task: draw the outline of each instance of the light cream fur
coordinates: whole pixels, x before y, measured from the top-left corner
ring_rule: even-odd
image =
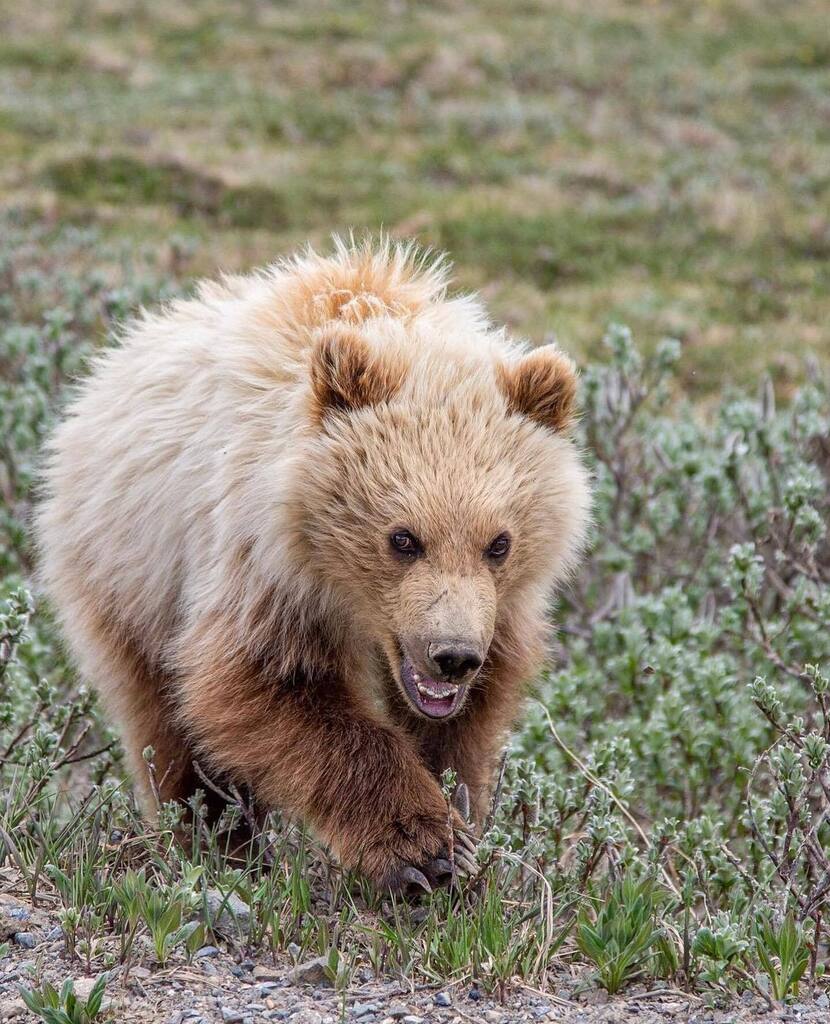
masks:
[[[49,445],[37,528],[43,581],[83,676],[99,688],[122,727],[133,766],[141,777],[140,750],[151,741],[173,762],[180,742],[232,773],[250,777],[260,770],[257,750],[244,757],[228,738],[233,724],[260,713],[256,702],[224,689],[222,673],[205,685],[202,653],[225,663],[262,656],[276,679],[303,670],[337,675],[362,713],[378,723],[392,720],[388,687],[395,680],[397,647],[437,633],[478,637],[483,650],[499,647],[499,667],[479,682],[514,670],[521,683],[538,668],[550,591],[573,567],[582,547],[589,507],[588,477],[568,432],[574,370],[559,352],[546,348],[531,356],[492,325],[476,297],[449,298],[443,264],[423,262],[409,246],[338,244],[330,257],[309,252],[256,274],[201,286],[195,297],[135,321],[116,346],[101,353]],[[423,538],[428,556],[408,568],[389,560],[388,531],[403,525]],[[492,567],[481,556],[493,537],[507,529],[513,545],[503,566]],[[261,783],[267,799],[292,807],[290,787]],[[510,707],[499,712],[502,732],[516,713]],[[232,693],[234,718],[218,724]]]

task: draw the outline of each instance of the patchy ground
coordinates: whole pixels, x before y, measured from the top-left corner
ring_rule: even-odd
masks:
[[[296,964],[284,956],[272,960],[234,959],[221,947],[207,944],[187,963],[178,957],[169,967],[153,969],[150,955],[125,973],[123,966],[111,970],[101,1020],[147,1024],[255,1024],[266,1021],[287,1021],[291,1024],[331,1024],[343,1020],[372,1024],[423,1024],[427,1022],[489,1024],[558,1021],[580,1024],[610,1024],[621,1021],[655,1024],[669,1020],[682,1020],[694,1024],[748,1024],[768,1020],[824,1022],[828,1019],[828,996],[772,1010],[759,997],[746,998],[725,1009],[706,1008],[700,999],[657,982],[652,988],[637,985],[622,997],[609,997],[605,991],[592,986],[584,974],[572,975],[563,967],[551,992],[538,991],[516,982],[508,988],[502,1003],[475,986],[406,985],[394,980],[377,980],[368,968],[360,969],[355,983],[338,990],[327,981],[320,957]],[[75,979],[75,993],[87,996],[97,975],[84,975],[81,963],[66,959],[64,938],[56,914],[7,891],[0,891],[0,939],[9,942],[9,952],[0,959],[0,1020],[34,1020],[19,995],[20,986],[34,987],[48,980],[58,989],[69,976]]]

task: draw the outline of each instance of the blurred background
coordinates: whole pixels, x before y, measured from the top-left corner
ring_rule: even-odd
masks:
[[[323,247],[332,231],[381,228],[450,251],[461,287],[482,289],[495,315],[535,342],[552,335],[577,356],[593,355],[608,321],[627,322],[646,350],[668,334],[683,342],[682,381],[696,400],[732,384],[751,386],[767,370],[784,396],[803,375],[806,351],[826,358],[830,347],[830,23],[826,0],[677,0],[673,2],[544,0],[285,2],[246,0],[52,0],[47,4],[0,2],[0,171],[4,265],[18,286],[30,274],[94,274],[110,289],[146,270],[163,294],[166,284],[260,264],[308,240]]]

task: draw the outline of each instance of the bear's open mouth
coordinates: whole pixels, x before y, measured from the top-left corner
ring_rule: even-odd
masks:
[[[404,690],[415,708],[426,717],[438,719],[451,715],[462,704],[467,687],[466,683],[457,684],[433,679],[423,674],[417,670],[408,656],[403,653],[401,662],[400,675]]]

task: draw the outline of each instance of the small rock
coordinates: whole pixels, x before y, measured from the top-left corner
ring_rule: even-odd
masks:
[[[468,994],[468,999],[472,1001],[478,1001],[481,999],[482,995],[481,991],[478,987],[474,985],[470,990]]]
[[[503,1014],[496,1010],[488,1009],[483,1014],[485,1021],[489,1024],[500,1024],[503,1018]]]
[[[46,937],[48,941],[54,942],[64,938],[64,934],[63,930],[60,926],[56,926],[49,930]]]
[[[9,1020],[23,1016],[26,1012],[25,1004],[19,999],[14,1002],[0,1005],[0,1019]]]
[[[243,1012],[224,1006],[219,1008],[220,1010],[222,1021],[226,1024],[242,1024],[244,1016]]]
[[[145,980],[152,976],[150,969],[140,966],[131,968],[130,972],[130,976],[140,980]],[[190,1013],[190,1011],[181,1011],[184,1012]]]
[[[557,990],[556,994],[558,998],[568,1001],[572,1000],[572,992],[565,988]]]
[[[84,1002],[88,1000],[92,990],[99,977],[81,977],[73,979],[73,990],[78,1000]],[[112,999],[104,995],[101,1006],[102,1010],[108,1009],[112,1003]]]
[[[289,972],[289,978],[293,984],[316,984],[325,985],[330,984],[327,974],[328,966],[328,958],[322,956],[299,964]]]
[[[38,939],[32,932],[16,932],[14,935],[14,940],[16,944],[24,948],[33,949],[38,945]]]
[[[97,980],[97,978],[82,977],[74,979],[73,988],[76,997],[85,1001],[88,999]]]
[[[830,1007],[830,997],[828,997],[828,994],[823,992],[816,998],[815,1003],[817,1007],[824,1009]]]
[[[544,1005],[537,1006],[533,1011],[534,1016],[539,1019],[543,1018],[547,1016],[551,1009],[550,1005],[542,1004]]]
[[[443,991],[436,994],[433,999],[434,1005],[441,1007],[447,1007],[451,1006],[451,999],[448,993]]]
[[[287,949],[287,953],[292,959],[296,961],[300,956],[302,951],[300,946],[293,942],[288,944]]]
[[[258,964],[253,967],[253,977],[255,982],[264,982],[275,983],[283,976],[283,972],[277,967]]]
[[[604,989],[599,988],[588,992],[584,996],[584,1002],[588,1004],[597,1006],[607,1004],[609,1000],[608,992]]]
[[[197,950],[193,957],[196,959],[200,959],[208,957],[215,957],[219,955],[220,951],[217,947],[210,945],[206,945]]]
[[[416,1015],[408,1015],[402,1018],[402,1024],[424,1024],[424,1018]]]
[[[289,1017],[290,1021],[294,1024],[322,1024],[322,1015],[315,1011],[310,1009],[300,1009]]]
[[[21,931],[47,931],[54,923],[45,912],[33,908],[17,898],[0,892],[0,942],[11,938],[14,933]]]
[[[378,1013],[378,1006],[372,1003],[363,1004],[357,1003],[352,1006],[351,1011],[352,1016],[359,1018],[365,1017],[366,1015]]]
[[[216,889],[208,889],[205,894],[208,910],[214,927],[220,931],[231,932],[235,934],[246,929],[250,923],[251,914],[250,907],[235,893],[224,894]]]
[[[406,1017],[409,1013],[409,1008],[401,1002],[395,1001],[393,1000],[388,1007],[387,1012],[388,1016],[394,1019]]]

